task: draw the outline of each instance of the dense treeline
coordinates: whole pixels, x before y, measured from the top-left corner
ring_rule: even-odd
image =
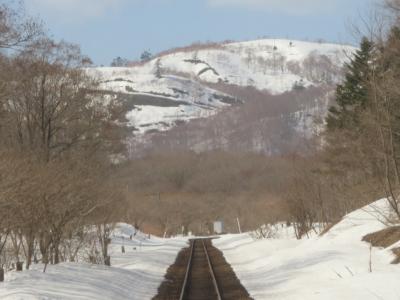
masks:
[[[213,234],[212,221],[220,220],[224,221],[226,232],[238,232],[237,219],[238,217],[243,231],[253,230],[265,223],[272,223],[285,219],[285,204],[282,196],[288,176],[292,168],[291,160],[277,157],[269,158],[263,154],[211,151],[198,154],[194,152],[173,152],[154,153],[142,158],[131,161],[125,168],[126,190],[131,203],[130,219],[135,221],[137,227],[149,229],[150,224],[155,233],[169,235],[190,231],[197,234]]]
[[[45,35],[41,23],[22,14],[21,9],[2,4],[0,8],[0,49],[9,49],[0,53],[0,271],[24,261],[28,269],[34,260],[45,264],[77,259],[78,251],[84,244],[92,247],[87,259],[107,261],[107,251],[100,251],[107,248],[108,239],[104,237],[118,207],[118,202],[124,200],[117,183],[112,177],[118,167],[112,164],[112,158],[122,153],[124,147],[121,143],[123,133],[115,121],[119,116],[119,106],[91,93],[96,87],[97,83],[87,76],[83,68],[91,63],[89,58],[81,54],[79,47],[65,42],[56,42]],[[88,226],[95,229],[98,239],[90,240]]]

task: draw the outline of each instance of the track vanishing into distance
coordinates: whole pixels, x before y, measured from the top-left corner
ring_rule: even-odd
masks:
[[[236,276],[231,267],[224,258],[222,252],[212,246],[211,239],[194,239],[190,241],[190,246],[182,250],[179,254],[175,262],[168,270],[164,281],[159,288],[157,296],[152,299],[156,300],[240,300],[251,299],[249,295]]]

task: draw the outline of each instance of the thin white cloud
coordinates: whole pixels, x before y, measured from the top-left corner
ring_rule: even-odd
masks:
[[[292,14],[307,14],[314,13],[326,10],[326,11],[330,10],[336,6],[338,0],[207,0],[209,5],[219,7],[243,7],[251,9],[260,9],[272,12],[280,12]]]
[[[50,14],[54,17],[66,19],[73,21],[77,19],[77,18],[98,17],[105,15],[108,11],[116,9],[120,7],[127,0],[30,0],[26,2],[28,9],[38,12],[43,13]]]

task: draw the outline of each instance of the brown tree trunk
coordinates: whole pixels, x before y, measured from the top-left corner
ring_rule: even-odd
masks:
[[[54,264],[59,264],[60,262],[60,257],[59,244],[59,240],[58,240],[53,243],[54,257]]]
[[[39,247],[42,257],[42,263],[47,264],[49,263],[49,243],[48,238],[45,237],[45,235],[41,235],[39,243]]]
[[[19,271],[17,272],[23,271],[23,262],[17,262],[16,265],[16,271]]]
[[[29,235],[26,239],[27,243],[26,264],[26,269],[29,270],[30,266],[32,263],[32,259],[34,251],[34,237],[31,235]]]

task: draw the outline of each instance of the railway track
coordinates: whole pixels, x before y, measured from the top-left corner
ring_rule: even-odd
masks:
[[[225,260],[221,252],[211,245],[211,239],[195,239],[190,241],[190,246],[182,251],[178,256],[176,262],[169,268],[164,283],[160,286],[158,295],[152,299],[158,300],[162,299],[167,300],[231,300],[251,299],[246,291],[237,278],[229,264]]]
[[[179,300],[193,299],[213,299],[222,300],[221,295],[214,271],[206,245],[203,239],[201,240],[192,240],[191,243],[189,260],[184,281],[181,290],[181,294]]]

